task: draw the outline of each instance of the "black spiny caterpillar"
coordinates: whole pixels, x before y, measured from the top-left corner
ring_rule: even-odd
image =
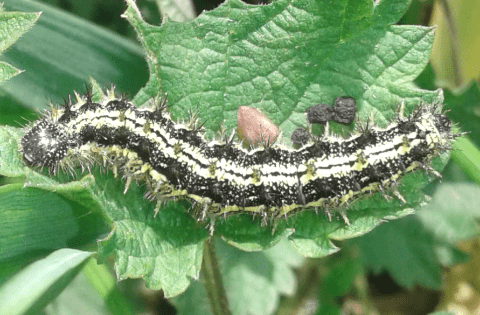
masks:
[[[300,149],[293,149],[277,144],[247,151],[231,139],[227,142],[207,141],[193,124],[174,123],[164,108],[144,109],[137,108],[124,98],[114,98],[113,91],[99,103],[93,102],[90,96],[78,97],[75,104],[69,102],[62,108],[53,110],[43,119],[34,123],[21,140],[23,159],[28,166],[47,167],[52,171],[71,168],[78,164],[84,165],[93,161],[110,167],[116,173],[119,168],[127,179],[127,187],[131,180],[144,180],[147,184],[150,196],[158,200],[183,196],[204,206],[205,211],[211,214],[223,214],[239,212],[259,213],[264,217],[277,217],[289,214],[298,209],[311,207],[327,209],[339,207],[362,196],[381,189],[395,186],[398,179],[404,175],[420,168],[427,169],[432,158],[449,149],[449,144],[457,135],[451,134],[451,122],[445,115],[436,112],[439,106],[421,105],[408,118],[400,114],[386,127],[359,128],[358,132],[347,139],[342,139],[329,136],[310,138]],[[403,200],[402,196],[394,189],[394,195]]]

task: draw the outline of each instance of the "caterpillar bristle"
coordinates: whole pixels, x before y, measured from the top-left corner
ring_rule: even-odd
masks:
[[[350,226],[350,221],[347,216],[345,212],[343,211],[339,211],[338,213],[344,222],[346,226]]]
[[[329,222],[332,222],[332,218],[331,213],[329,209],[328,202],[326,202],[324,206],[324,213],[327,218]]]
[[[392,191],[392,193],[394,196],[395,197],[399,200],[404,204],[408,204],[407,203],[405,199],[402,194],[397,190],[399,189],[394,188]]]
[[[406,101],[402,100],[395,110],[395,119],[400,121],[404,119],[405,117],[405,102]]]
[[[91,87],[86,83],[85,82],[85,87],[84,98],[86,103],[92,103],[93,101],[93,91]]]

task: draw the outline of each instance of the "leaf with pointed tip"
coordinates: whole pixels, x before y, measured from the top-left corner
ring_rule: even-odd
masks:
[[[408,6],[409,1],[383,1],[376,4],[366,0],[351,2],[338,0],[334,5],[329,1],[279,1],[263,6],[248,5],[240,1],[230,0],[209,12],[204,12],[194,20],[181,23],[166,21],[160,26],[153,26],[144,22],[134,2],[129,0],[125,16],[134,27],[144,47],[150,67],[150,79],[145,88],[140,91],[135,100],[139,105],[152,96],[168,92],[169,105],[174,117],[185,117],[187,110],[196,110],[209,131],[218,129],[220,123],[232,130],[236,123],[236,109],[245,105],[257,107],[281,128],[286,137],[297,127],[307,125],[303,113],[309,107],[317,103],[331,103],[339,95],[349,95],[355,98],[359,109],[357,115],[363,121],[372,114],[377,124],[384,125],[393,118],[395,108],[403,99],[408,113],[420,102],[443,102],[442,90],[430,91],[416,89],[411,81],[420,74],[427,63],[435,29],[426,27],[391,25],[399,19]],[[279,241],[280,235],[287,235],[303,254],[313,256],[323,255],[336,251],[329,239],[345,239],[364,234],[386,219],[392,219],[412,213],[413,209],[428,201],[420,190],[428,181],[426,176],[416,173],[403,180],[400,190],[407,203],[385,201],[376,194],[370,198],[358,201],[350,207],[347,214],[352,224],[346,227],[342,219],[330,223],[324,217],[305,212],[281,222],[268,234],[268,228],[245,227],[242,219],[229,219],[216,225],[216,232],[239,248],[259,249]],[[444,165],[449,155],[444,155],[439,165]],[[336,124],[334,131],[343,128]],[[260,245],[252,246],[253,241]]]

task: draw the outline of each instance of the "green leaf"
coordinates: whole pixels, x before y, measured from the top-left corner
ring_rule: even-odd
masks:
[[[18,127],[26,123],[26,122],[33,121],[39,118],[39,114],[27,108],[20,102],[16,99],[10,95],[4,92],[0,86],[0,125],[8,125]]]
[[[30,265],[12,278],[0,288],[0,313],[13,315],[18,314],[23,314],[29,312],[33,314],[42,309],[45,305],[59,294],[81,269],[83,263],[94,253],[70,249],[61,249],[51,254],[45,258]]]
[[[375,228],[372,232],[353,240],[353,243],[359,247],[361,251],[361,257],[365,265],[377,274],[386,269],[392,276],[399,285],[408,288],[412,288],[416,283],[431,288],[439,288],[441,284],[441,277],[440,268],[437,262],[435,254],[433,237],[424,229],[416,216],[410,216],[399,220],[385,223]]]
[[[472,183],[460,183],[447,183],[440,185],[434,195],[432,202],[416,214],[423,226],[433,234],[437,240],[441,240],[453,244],[460,240],[473,237],[480,232],[478,225],[475,220],[480,217],[480,201],[478,197],[480,193],[480,187]]]
[[[109,312],[103,300],[99,296],[97,292],[91,287],[89,282],[83,273],[79,273],[58,297],[48,304],[43,311],[43,314],[48,315],[65,315],[63,314],[73,315],[94,314],[98,315],[121,314],[123,313],[115,313]]]
[[[193,19],[196,15],[194,6],[193,1],[189,0],[178,1],[172,0],[156,0],[157,5],[160,10],[162,17],[170,19],[174,21],[179,22],[187,21]]]
[[[143,53],[138,44],[72,15],[38,2],[23,0],[3,0],[7,10],[30,11],[43,11],[35,27],[5,53],[2,59],[22,69],[24,73],[3,86],[2,89],[29,108],[39,110],[47,107],[48,100],[55,102],[60,102],[75,90],[82,92],[89,77],[93,77],[105,87],[115,83],[119,92],[133,94],[143,85],[147,78],[146,67]]]
[[[96,203],[85,189],[92,177],[87,177],[85,181],[75,182],[62,185],[25,167],[26,183],[20,183],[16,180],[11,181],[17,183],[0,186],[0,192],[2,203],[0,207],[0,283],[20,267],[25,265],[37,257],[53,250],[68,246],[78,247],[96,240],[102,234],[106,232],[104,221]],[[11,269],[13,260],[16,266]],[[0,152],[2,149],[3,141],[0,145]],[[18,155],[14,157],[19,160]]]
[[[11,184],[13,185],[0,186],[0,199],[2,202],[0,205],[0,262],[3,262],[14,257],[19,256],[33,250],[41,250],[45,251],[57,249],[66,246],[66,242],[76,234],[78,230],[78,226],[73,217],[71,208],[67,202],[57,194],[43,191],[33,188],[26,188],[22,189],[23,184]]]
[[[320,295],[328,298],[335,297],[340,297],[348,293],[348,292],[352,286],[355,277],[362,271],[362,267],[359,261],[356,259],[348,259],[342,260],[335,264],[329,269],[327,274],[323,280]]]
[[[20,129],[6,126],[0,126],[0,175],[15,177],[23,175],[25,166],[20,157],[18,149],[19,145],[19,140],[23,133]]]
[[[296,283],[292,268],[300,266],[302,260],[287,242],[283,241],[271,248],[260,252],[249,253],[234,248],[219,240],[215,245],[217,255],[223,277],[224,284],[232,314],[236,315],[247,314],[271,314],[276,310],[280,295],[292,295],[295,291]],[[181,314],[210,314],[210,309],[204,287],[200,281],[196,281],[181,295],[170,300]]]
[[[248,214],[239,214],[225,220],[221,219],[215,221],[215,230],[216,234],[221,235],[224,240],[229,244],[245,251],[259,251],[270,247],[274,245],[284,238],[292,234],[294,230],[286,227],[285,222],[280,222],[273,230],[271,226],[266,226],[260,222],[260,220],[254,220],[252,225],[252,216]],[[232,225],[236,227],[232,230]]]
[[[129,203],[113,202],[108,197],[104,200],[112,205],[104,208],[113,221],[113,230],[108,237],[99,243],[99,260],[104,261],[110,254],[115,253],[115,266],[118,279],[135,278],[143,277],[149,288],[157,290],[162,289],[166,297],[172,297],[184,291],[188,286],[191,278],[198,279],[202,260],[203,244],[208,232],[202,225],[198,226],[191,216],[184,212],[183,208],[174,203],[168,203],[155,218],[154,210],[151,203],[143,199],[137,187],[131,187],[132,193],[127,193]],[[110,191],[112,185],[117,185],[113,182],[107,182],[105,192]]]
[[[221,270],[224,277],[224,283],[229,301],[230,308],[234,314],[270,314],[274,312],[279,302],[280,295],[291,295],[295,292],[296,284],[295,276],[292,269],[294,267],[299,267],[302,261],[300,256],[293,250],[289,244],[285,242],[281,242],[274,247],[258,253],[248,253],[236,250],[227,246],[223,243],[217,243],[217,246],[221,263]]]
[[[5,12],[2,5],[0,5],[0,53],[4,52],[8,48],[34,24],[40,16],[40,12],[34,13],[10,12]],[[21,71],[5,62],[0,62],[0,84],[7,80],[20,73]]]
[[[5,81],[21,73],[22,72],[9,64],[4,62],[0,62],[0,83]]]
[[[469,137],[464,136],[464,137],[457,139],[453,146],[454,151],[452,151],[452,160],[455,161],[470,178],[480,185],[480,151],[478,147],[471,141]]]
[[[377,273],[385,269],[394,277],[397,283],[405,287],[410,288],[417,284],[433,288],[439,288],[441,284],[441,276],[439,263],[451,265],[465,260],[465,255],[455,249],[455,242],[478,235],[479,229],[474,219],[478,219],[480,215],[480,203],[478,199],[480,189],[477,185],[462,183],[447,183],[439,186],[433,197],[432,202],[414,215],[392,222],[382,224],[370,233],[351,241],[361,249],[361,256],[367,266]]]
[[[303,113],[307,108],[319,102],[330,103],[340,94],[352,95],[360,106],[359,116],[363,119],[373,112],[379,123],[384,125],[393,115],[393,109],[401,100],[405,100],[409,109],[422,100],[426,102],[441,101],[440,91],[432,92],[416,90],[409,84],[421,71],[427,63],[433,39],[433,28],[414,26],[390,26],[408,6],[408,1],[384,1],[372,7],[372,2],[365,0],[352,2],[342,1],[299,1],[294,4],[283,0],[264,6],[251,6],[237,0],[227,1],[216,9],[202,14],[191,22],[179,23],[168,21],[159,27],[146,24],[141,18],[134,2],[130,0],[125,15],[135,29],[144,46],[151,71],[151,76],[146,89],[142,90],[137,102],[142,104],[145,95],[156,96],[160,87],[162,92],[168,92],[168,100],[175,117],[186,117],[187,110],[196,109],[208,128],[217,130],[222,122],[229,129],[234,129],[236,122],[236,109],[243,105],[258,107],[288,135],[297,127],[307,125]]]
[[[373,113],[379,124],[384,125],[392,118],[396,104],[404,100],[409,111],[420,102],[442,102],[441,91],[430,92],[416,89],[410,82],[422,71],[428,59],[433,39],[433,29],[415,26],[391,26],[408,7],[408,2],[384,1],[372,7],[371,1],[335,2],[338,7],[311,1],[290,2],[278,1],[266,6],[252,6],[232,0],[209,12],[205,12],[192,21],[183,23],[165,22],[159,27],[146,24],[142,19],[133,1],[129,1],[125,16],[135,28],[146,51],[151,77],[145,88],[139,92],[135,100],[139,104],[163,91],[168,93],[168,100],[174,116],[183,118],[188,110],[196,110],[209,128],[215,130],[222,123],[229,129],[236,125],[236,108],[246,104],[260,108],[281,127],[284,135],[288,135],[294,128],[306,124],[303,112],[314,103],[331,102],[340,94],[353,95],[360,107],[358,115],[362,120]],[[342,220],[331,223],[321,216],[304,213],[276,226],[273,234],[268,232],[268,228],[247,227],[243,219],[236,218],[216,224],[216,232],[238,248],[257,250],[275,243],[283,235],[288,235],[303,255],[320,256],[336,251],[329,238],[343,239],[365,234],[387,217],[392,219],[411,213],[414,207],[425,203],[426,199],[420,191],[427,181],[425,176],[414,174],[404,181],[402,192],[408,201],[408,206],[383,202],[378,198],[356,204],[348,214],[352,225],[346,228]],[[440,164],[445,163],[449,156],[445,156]]]
[[[480,122],[478,118],[478,109],[480,105],[480,89],[478,83],[473,82],[461,90],[455,91],[445,90],[445,97],[446,109],[449,110],[448,116],[458,124],[462,131],[468,131],[468,137],[474,141],[477,146],[480,146]]]
[[[452,151],[452,158],[462,169],[471,178],[480,184],[480,152],[478,147],[480,146],[480,134],[478,130],[480,129],[480,122],[478,118],[478,108],[480,104],[480,90],[477,82],[472,82],[470,85],[460,90],[452,92],[447,90],[445,93],[447,108],[449,110],[448,114],[458,125],[462,130],[469,133],[465,136],[458,139],[454,144],[454,151]]]
[[[120,290],[117,284],[115,277],[112,273],[111,270],[104,265],[98,265],[96,261],[90,259],[86,264],[83,270],[83,273],[89,281],[89,288],[92,288],[96,291],[97,295],[101,297],[111,314],[120,315],[134,314],[131,303]],[[81,314],[87,314],[93,312],[84,312]],[[70,314],[70,312],[64,312]]]
[[[32,27],[39,17],[41,12],[32,13],[16,12],[5,12],[2,4],[0,8],[1,21],[0,22],[0,52],[4,51],[17,41],[19,37],[23,35],[28,29]]]
[[[362,270],[362,266],[360,260],[357,258],[347,258],[333,263],[328,269],[327,274],[320,280],[322,284],[320,288],[318,306],[316,314],[340,314],[340,306],[337,305],[338,299],[347,294],[353,285],[356,277]]]

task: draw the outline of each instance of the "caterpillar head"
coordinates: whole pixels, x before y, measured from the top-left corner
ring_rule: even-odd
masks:
[[[62,126],[46,119],[35,123],[33,127],[25,133],[21,140],[21,143],[24,162],[29,166],[47,167],[51,170],[56,168],[58,162],[62,160],[66,156],[71,142],[65,135],[66,133],[62,130]]]

